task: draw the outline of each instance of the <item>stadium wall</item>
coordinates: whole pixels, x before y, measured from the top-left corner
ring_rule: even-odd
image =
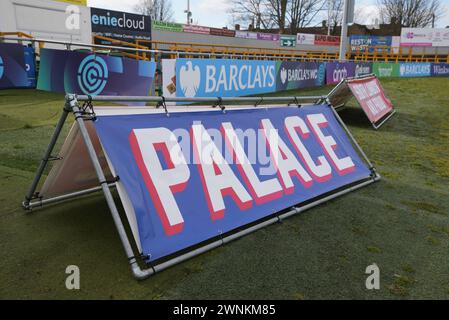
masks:
[[[40,0],[28,1],[30,0],[2,0],[0,3],[0,32],[24,32],[36,38],[41,38],[53,40],[92,43],[91,35],[90,8],[83,6],[78,6],[79,14],[80,28],[67,29],[66,22],[68,15],[66,11],[70,3],[56,1]],[[51,48],[51,45],[46,46]]]

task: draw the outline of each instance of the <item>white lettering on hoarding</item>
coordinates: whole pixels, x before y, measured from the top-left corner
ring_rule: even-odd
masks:
[[[163,127],[143,129],[134,129],[128,137],[135,160],[154,205],[166,235],[173,236],[183,231],[184,218],[174,194],[183,192],[188,184],[192,174],[191,170],[196,166],[212,220],[224,219],[228,202],[225,198],[232,199],[242,212],[251,208],[254,203],[260,205],[293,193],[298,184],[293,178],[297,179],[304,188],[309,188],[315,183],[323,183],[332,178],[332,167],[336,169],[339,175],[345,175],[355,170],[355,166],[350,156],[339,156],[337,140],[324,128],[329,125],[324,113],[308,114],[304,120],[297,115],[284,118],[283,128],[288,138],[289,145],[281,137],[270,119],[261,119],[259,134],[264,137],[261,141],[269,152],[276,171],[270,173],[271,178],[262,180],[255,171],[254,163],[261,163],[264,159],[257,159],[253,163],[249,158],[250,151],[245,149],[240,140],[241,129],[235,130],[231,122],[224,122],[219,125],[218,134],[214,134],[199,122],[193,122],[188,133],[189,143],[182,146],[173,131]],[[304,142],[311,138],[315,139],[316,143],[321,146],[321,153],[316,151],[312,154]],[[193,149],[195,166],[188,167],[183,149]],[[229,159],[221,147],[222,140],[230,152]],[[236,164],[237,172],[231,166],[232,162]]]

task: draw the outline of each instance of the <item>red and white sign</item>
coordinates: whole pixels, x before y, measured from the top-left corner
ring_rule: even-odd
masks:
[[[210,33],[210,28],[196,25],[183,25],[183,32],[190,33],[205,34],[209,35]]]
[[[340,44],[340,38],[339,36],[321,35],[315,35],[315,39],[314,43],[315,45],[334,46],[339,46]]]
[[[367,78],[348,80],[347,84],[371,122],[374,124],[378,122],[388,114],[393,111],[393,106],[390,100],[386,96],[382,87],[379,81],[376,77],[365,77]]]

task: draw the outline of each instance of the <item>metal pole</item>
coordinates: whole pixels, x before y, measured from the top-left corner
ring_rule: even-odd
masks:
[[[63,111],[54,131],[49,144],[45,152],[38,168],[36,174],[23,203],[23,207],[28,210],[31,209],[30,203],[34,196],[41,178],[50,158],[54,148],[62,130],[68,115],[71,110],[70,106],[66,103],[63,109]]]
[[[47,199],[43,199],[38,201],[31,201],[28,206],[30,210],[31,209],[38,208],[42,208],[43,206],[61,202],[72,199],[81,197],[83,196],[92,194],[102,190],[103,189],[100,186],[96,187],[71,193]],[[111,188],[115,187],[115,183],[113,183],[109,184],[110,189]]]
[[[133,252],[131,245],[122,222],[107,181],[106,179],[99,160],[82,117],[82,112],[80,111],[77,99],[75,95],[69,95],[67,98],[67,104],[69,104],[75,116],[76,122],[78,123],[80,131],[99,180],[100,184],[113,218],[116,227],[129,262],[131,266],[132,270],[137,278],[139,271],[141,271]]]
[[[348,19],[348,0],[344,0],[343,19],[341,29],[340,49],[339,54],[339,60],[342,61],[346,60],[346,49],[347,39]]]
[[[164,102],[216,102],[218,101],[231,103],[234,102],[258,102],[262,100],[265,102],[269,101],[274,102],[289,102],[306,100],[310,100],[314,101],[327,98],[327,96],[289,96],[285,97],[225,97],[221,98],[217,97],[199,97],[195,98],[175,97],[166,97]],[[165,98],[158,96],[95,96],[91,97],[84,95],[80,95],[76,98],[81,101],[87,100],[98,101],[121,102],[125,101],[130,102],[163,102]]]

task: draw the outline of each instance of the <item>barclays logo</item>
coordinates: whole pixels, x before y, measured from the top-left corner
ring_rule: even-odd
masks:
[[[78,81],[79,86],[82,92],[87,95],[99,95],[104,89],[107,83],[109,74],[107,65],[104,59],[100,57],[94,55],[90,55],[83,59],[79,66],[77,75]]]
[[[185,97],[191,98],[196,96],[201,82],[201,74],[199,66],[194,67],[192,61],[187,61],[185,65],[180,68],[180,83],[182,92]]]
[[[288,75],[287,74],[287,70],[285,68],[282,68],[281,72],[280,70],[280,77],[282,84],[285,84],[287,80]]]
[[[4,73],[4,63],[2,58],[0,55],[0,79],[3,77]]]

